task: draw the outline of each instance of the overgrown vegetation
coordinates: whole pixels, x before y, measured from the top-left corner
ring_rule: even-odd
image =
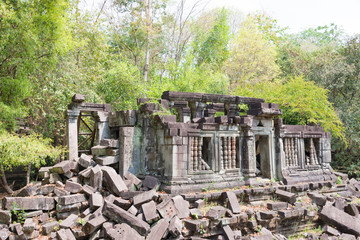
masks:
[[[291,124],[320,124],[333,134],[333,167],[360,177],[358,156],[360,152],[360,59],[360,42],[358,36],[348,36],[334,24],[306,30],[296,34],[288,34],[285,28],[279,26],[276,20],[263,14],[255,14],[244,17],[241,13],[226,9],[216,9],[204,11],[200,1],[186,10],[183,0],[169,2],[165,0],[153,0],[151,5],[145,5],[143,1],[107,1],[103,8],[96,9],[92,12],[80,8],[79,1],[65,0],[49,0],[21,1],[0,1],[0,128],[14,133],[17,117],[24,119],[37,134],[52,139],[54,147],[64,145],[65,124],[63,114],[73,93],[85,93],[87,102],[104,102],[112,104],[113,108],[119,110],[136,107],[136,98],[141,97],[157,98],[164,90],[233,94],[264,98],[270,102],[278,103],[284,111],[284,122]],[[29,160],[15,160],[12,156],[2,168],[28,164]]]

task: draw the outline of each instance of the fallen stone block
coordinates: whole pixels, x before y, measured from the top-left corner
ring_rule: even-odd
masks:
[[[157,212],[156,205],[154,201],[149,201],[151,202],[145,203],[142,205],[142,209],[144,216],[145,220],[150,224],[158,220],[159,218],[159,216]]]
[[[137,231],[132,228],[127,224],[125,223],[121,223],[123,224],[117,224],[113,227],[109,226],[104,226],[105,235],[112,240],[126,239],[137,240],[144,240],[144,236],[143,238]]]
[[[80,203],[81,202],[86,201],[85,195],[83,194],[73,194],[75,195],[70,195],[58,197],[58,204],[63,205],[68,205],[76,203]]]
[[[124,177],[137,187],[141,187],[139,186],[142,185],[142,181],[139,179],[133,174],[129,172],[128,172],[126,173],[125,173]]]
[[[45,221],[49,220],[49,214],[48,213],[44,213],[39,216],[39,221],[42,223],[47,222]]]
[[[13,204],[16,204],[16,209],[33,210],[50,210],[54,209],[55,205],[54,198],[50,197],[42,197],[39,196],[30,198],[24,197],[5,197],[3,201],[4,207],[7,211],[13,208]]]
[[[57,238],[60,240],[76,240],[76,239],[73,233],[70,229],[59,229],[61,230],[57,231]]]
[[[178,195],[174,197],[173,196],[172,200],[176,209],[177,213],[177,216],[181,219],[189,217],[190,211],[189,207],[190,205],[188,201],[184,200],[182,196]]]
[[[198,219],[199,220],[188,219],[183,220],[183,221],[185,228],[189,230],[194,233],[197,233],[203,230],[206,230],[208,226],[208,223],[207,225],[206,220]]]
[[[60,228],[71,228],[75,226],[76,224],[77,219],[78,221],[78,216],[74,214],[72,214],[69,216],[64,220],[60,223]]]
[[[336,229],[328,225],[325,225],[323,229],[323,232],[331,236],[339,236],[340,234],[340,232]]]
[[[232,230],[228,224],[227,226],[225,226],[222,228],[226,237],[228,238],[226,239],[231,239],[231,240],[235,239],[235,235],[233,231]]]
[[[33,196],[37,195],[38,189],[41,187],[38,185],[28,185],[26,186],[20,190],[20,191],[17,195],[17,197],[22,197]]]
[[[51,173],[54,173],[63,174],[70,171],[72,166],[71,162],[68,160],[60,162],[53,166],[50,170]]]
[[[119,157],[118,155],[116,156],[97,156],[94,158],[97,163],[103,166],[106,166],[114,164],[119,162]]]
[[[112,156],[119,155],[119,149],[116,149],[105,146],[98,145],[91,148],[92,155],[95,156]]]
[[[227,201],[228,206],[234,214],[242,213],[241,212],[240,205],[238,201],[235,193],[231,191],[227,191],[223,193],[223,198],[228,200]]]
[[[190,210],[190,216],[195,219],[203,218],[203,214],[202,213],[199,209],[195,208],[191,209]]]
[[[324,221],[335,226],[344,233],[348,233],[356,235],[357,237],[360,236],[360,219],[354,217],[332,206],[326,206],[321,210],[320,214],[320,218]]]
[[[101,229],[100,228],[104,222],[108,221],[107,220],[104,216],[100,215],[100,216],[94,218],[86,222],[82,229],[84,232],[84,233],[88,235],[91,234],[99,229]]]
[[[27,212],[23,215],[25,219],[26,218],[32,218],[38,216],[39,216],[44,213],[43,212],[42,210],[37,210],[35,211]]]
[[[81,154],[80,158],[79,159],[79,163],[82,167],[87,168],[90,166],[91,162],[91,156],[85,154]]]
[[[0,224],[7,224],[7,225],[11,223],[11,215],[10,211],[8,211],[0,210]]]
[[[138,209],[134,206],[133,205],[126,211],[135,216],[136,216],[138,211]]]
[[[41,178],[49,178],[50,170],[52,167],[41,167],[38,171],[38,176]]]
[[[26,219],[23,225],[23,232],[26,234],[31,234],[35,229],[35,223],[32,218],[27,218],[29,219]]]
[[[154,188],[158,189],[161,183],[156,177],[150,176],[145,176],[145,177],[142,183],[143,183],[143,187],[148,189],[152,189]]]
[[[8,239],[11,233],[7,228],[4,228],[0,230],[0,238],[1,240],[5,240]]]
[[[327,199],[326,201],[326,197],[320,194],[316,193],[308,193],[308,195],[316,205],[323,206],[325,206]]]
[[[271,210],[283,210],[288,208],[288,203],[286,202],[271,202],[267,203],[267,208]]]
[[[296,194],[285,191],[278,189],[275,192],[275,193],[278,197],[280,200],[288,202],[288,203],[293,204],[296,202]]]
[[[71,212],[79,212],[80,209],[82,205],[80,204],[82,203],[72,203],[74,204],[65,205],[57,204],[56,206],[56,210],[58,213]]]
[[[177,209],[175,208],[174,203],[171,198],[167,200],[164,200],[164,201],[157,205],[157,209],[161,217],[168,220],[168,221],[174,217],[177,213]]]
[[[157,240],[161,240],[166,232],[169,225],[169,222],[164,219],[161,219],[151,228],[149,233],[147,237],[147,239]]]
[[[214,206],[216,207],[211,207],[207,213],[206,214],[207,217],[212,220],[216,220],[221,218],[225,216],[226,210],[227,209],[221,206]]]
[[[90,176],[90,184],[95,190],[96,191],[101,191],[102,189],[103,173],[99,165],[96,166],[92,168],[91,167]]]
[[[195,201],[195,207],[199,209],[203,207],[204,207],[205,202],[204,201],[203,199],[199,199]]]
[[[180,219],[176,216],[172,218],[169,224],[168,230],[172,237],[176,238],[176,237],[180,236],[182,228],[182,223]]]
[[[131,202],[128,200],[122,199],[120,198],[116,199],[116,198],[111,202],[113,203],[121,208],[125,210],[128,210],[131,206]]]
[[[67,179],[65,186],[65,190],[71,193],[79,193],[82,189],[82,185],[78,183],[68,180]]]
[[[75,238],[78,239],[86,239],[85,236],[86,238],[86,234],[81,230],[83,229],[79,229],[75,228],[73,229],[72,230],[72,231],[74,235]]]
[[[145,222],[117,206],[113,204],[106,201],[105,201],[103,209],[103,214],[110,219],[118,223],[126,223],[133,227],[137,232],[143,236],[145,236],[150,229],[150,228],[149,224]]]
[[[89,197],[93,192],[94,194],[95,190],[92,186],[87,185],[83,185],[85,186],[82,186],[82,193],[84,193]]]
[[[66,191],[67,190],[57,187],[55,187],[54,190],[55,195],[59,197],[62,196],[70,195],[70,192]]]
[[[152,200],[155,200],[158,196],[158,195],[155,189],[153,189],[149,191],[146,191],[137,195],[133,197],[133,203],[135,207],[138,207],[143,204]]]
[[[103,182],[107,189],[115,195],[120,197],[120,193],[124,191],[128,191],[128,189],[125,184],[123,180],[120,175],[118,175],[114,169],[110,167],[104,166],[101,168],[103,172]]]
[[[37,192],[37,195],[47,195],[51,193],[53,193],[55,186],[53,185],[43,185],[45,186],[40,186],[40,187]]]
[[[90,195],[89,201],[90,209],[95,210],[103,205],[103,198],[101,194],[99,193],[94,193]]]
[[[102,139],[101,141],[100,139],[100,144],[101,146],[105,146],[113,148],[119,148],[120,146],[120,142],[119,140],[111,139]]]
[[[56,232],[57,231],[59,227],[59,223],[56,221],[52,221],[54,222],[49,222],[45,224],[42,225],[42,232],[44,235],[48,235],[52,232]]]

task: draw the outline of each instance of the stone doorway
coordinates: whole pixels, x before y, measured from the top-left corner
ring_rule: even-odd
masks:
[[[271,157],[271,150],[270,139],[268,135],[256,135],[255,138],[255,150],[256,154],[255,158],[256,162],[256,174],[257,176],[271,179],[272,177],[272,173],[271,175],[272,170]]]

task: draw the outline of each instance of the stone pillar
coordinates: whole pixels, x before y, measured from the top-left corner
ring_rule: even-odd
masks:
[[[243,164],[243,168],[244,176],[249,178],[254,177],[255,177],[256,169],[255,150],[255,145],[254,136],[253,132],[249,129],[246,129],[244,133],[243,143],[244,143],[243,150],[244,148],[243,154],[244,152]]]
[[[105,112],[99,111],[94,114],[98,115],[96,117],[97,125],[96,144],[97,145],[101,144],[100,143],[100,140],[110,138],[109,118],[109,112]]]
[[[80,111],[78,110],[67,110],[66,114],[67,120],[67,124],[66,131],[67,137],[68,157],[69,160],[72,160],[78,157],[78,131],[77,124],[78,116],[80,115]]]
[[[119,154],[119,173],[122,177],[126,173],[127,173],[130,167],[136,167],[132,165],[133,159],[133,154],[134,146],[133,142],[134,136],[134,132],[135,128],[133,127],[120,127],[119,130],[119,140],[121,144],[120,143]],[[138,172],[139,169],[133,169],[132,172]]]

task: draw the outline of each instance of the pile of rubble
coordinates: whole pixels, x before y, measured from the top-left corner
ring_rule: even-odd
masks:
[[[320,223],[323,228],[321,232],[307,234],[308,239],[355,239],[360,236],[360,219],[359,215],[360,201],[354,202],[360,195],[360,183],[353,179],[345,185],[334,185],[330,182],[311,184],[287,186],[269,182],[258,188],[246,187],[224,191],[218,191],[178,195],[169,195],[158,191],[160,183],[155,177],[147,176],[142,180],[130,173],[125,174],[124,179],[112,167],[117,164],[118,144],[117,140],[102,140],[100,145],[92,149],[92,156],[84,154],[76,160],[61,162],[52,167],[43,167],[39,171],[42,181],[24,187],[13,197],[5,197],[0,212],[0,239],[134,239],[149,239],[153,240],[168,239],[286,239],[286,235],[317,228]]]

